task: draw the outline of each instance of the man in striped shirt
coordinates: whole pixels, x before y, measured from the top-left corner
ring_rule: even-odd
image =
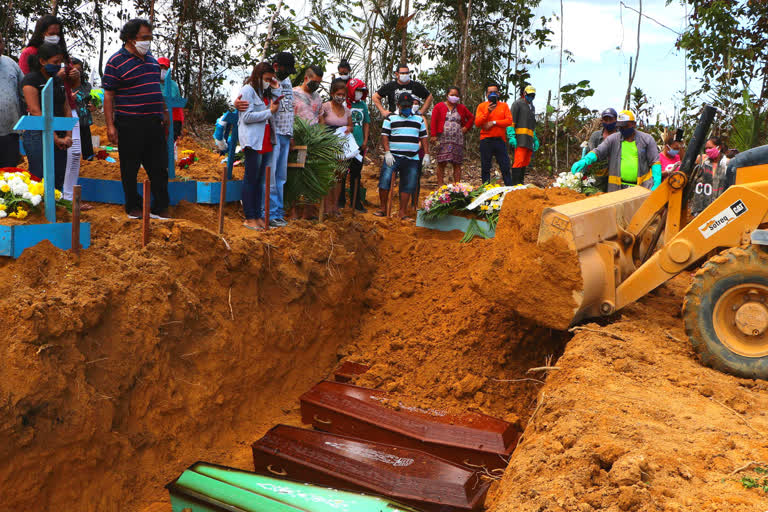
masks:
[[[126,23],[119,36],[125,45],[108,60],[103,78],[104,98],[104,111],[110,143],[118,145],[121,177],[125,198],[125,210],[129,218],[141,218],[142,214],[137,187],[137,175],[142,164],[151,182],[151,188],[154,201],[151,218],[168,218],[168,207],[169,203],[166,136],[169,117],[160,86],[160,65],[149,52],[152,39],[152,26],[146,19],[133,19]]]
[[[386,216],[390,190],[393,183],[394,175],[399,172],[400,176],[400,197],[399,216],[401,220],[408,220],[407,209],[412,194],[417,190],[419,158],[419,147],[423,148],[425,154],[423,165],[429,165],[428,133],[423,117],[412,112],[414,97],[408,92],[402,92],[398,98],[399,113],[392,113],[385,118],[382,128],[381,139],[385,155],[380,174],[379,189],[381,208],[375,215],[380,216]]]

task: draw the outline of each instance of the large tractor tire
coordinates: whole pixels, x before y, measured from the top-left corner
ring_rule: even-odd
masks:
[[[725,251],[707,261],[696,274],[683,302],[683,317],[687,335],[703,363],[718,370],[742,377],[768,379],[768,253],[758,245],[745,248],[733,248]]]

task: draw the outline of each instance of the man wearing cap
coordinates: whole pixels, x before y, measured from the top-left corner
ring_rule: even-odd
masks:
[[[594,164],[598,159],[608,159],[608,192],[639,185],[652,190],[659,186],[662,179],[658,147],[652,136],[636,130],[635,116],[631,111],[625,110],[619,113],[617,119],[618,132],[608,136],[596,148],[574,164],[571,169],[572,173],[582,172],[588,166]]]
[[[588,142],[588,150],[591,151],[597,148],[604,139],[617,131],[617,113],[615,109],[611,108],[607,108],[601,113],[602,129],[594,131],[591,135]],[[591,173],[596,180],[595,187],[604,192],[607,192],[608,176],[608,162],[605,160],[600,160],[591,167]]]
[[[184,119],[184,109],[181,107],[174,107],[172,110],[172,118],[174,133],[174,142],[180,137],[182,130]],[[160,73],[161,87],[164,96],[165,94],[165,79],[170,68],[170,60],[165,57],[160,57],[157,61],[161,69]],[[172,92],[174,96],[180,96],[180,91],[178,85],[174,82],[172,82]]]
[[[384,119],[381,135],[381,142],[385,153],[380,175],[379,188],[381,207],[374,215],[379,216],[385,216],[392,181],[393,173],[400,173],[400,194],[399,217],[402,221],[407,219],[407,210],[411,195],[417,190],[419,155],[420,147],[425,151],[424,166],[429,164],[428,132],[423,117],[413,112],[414,97],[408,92],[402,92],[398,97],[399,113],[391,113]]]
[[[511,108],[512,123],[507,129],[507,135],[510,146],[514,149],[514,159],[511,170],[512,180],[512,185],[523,185],[526,168],[530,163],[532,153],[538,150],[539,142],[535,132],[536,123],[533,102],[536,92],[533,86],[528,85],[524,90],[521,98],[514,102]]]

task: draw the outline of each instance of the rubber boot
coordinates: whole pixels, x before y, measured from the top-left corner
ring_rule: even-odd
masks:
[[[512,168],[511,170],[512,186],[519,185],[523,184],[525,171],[525,167],[521,168]]]

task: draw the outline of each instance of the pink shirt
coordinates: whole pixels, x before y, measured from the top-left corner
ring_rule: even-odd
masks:
[[[351,114],[351,110],[344,105],[344,116],[337,116],[333,109],[331,102],[327,102],[322,105],[322,114],[324,117],[324,121],[326,125],[335,127],[348,126]]]
[[[322,106],[322,100],[317,92],[310,94],[306,93],[301,87],[296,87],[293,89],[294,109],[295,115],[309,122],[310,125],[317,124]]]
[[[667,171],[667,165],[674,164],[681,161],[681,158],[679,154],[674,157],[668,157],[663,151],[659,156],[660,160],[662,173]]]

